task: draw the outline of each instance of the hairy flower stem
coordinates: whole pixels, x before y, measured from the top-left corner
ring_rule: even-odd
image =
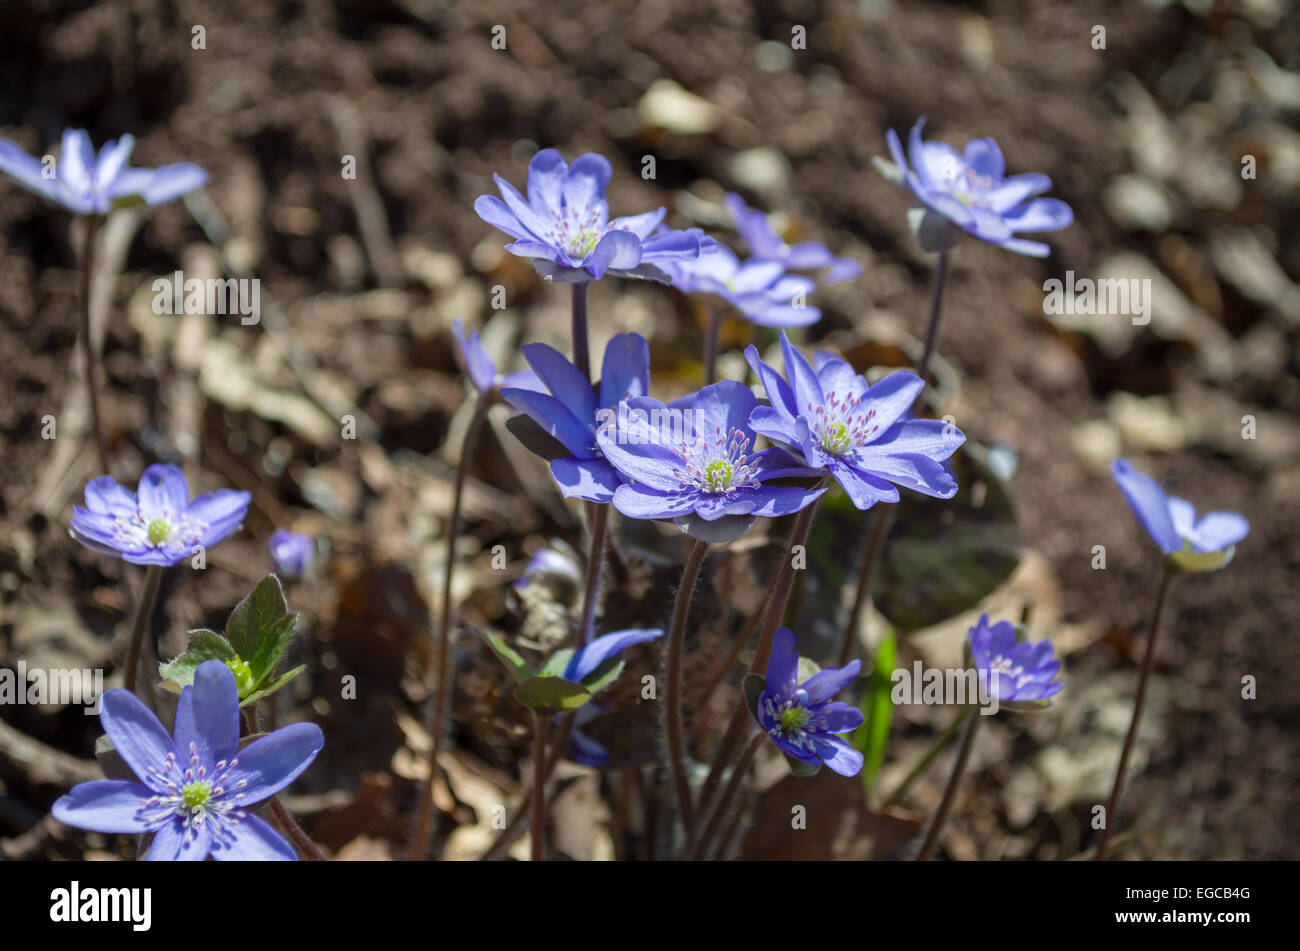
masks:
[[[684,566],[680,585],[675,598],[667,647],[666,680],[666,719],[669,762],[679,812],[688,837],[694,833],[695,815],[687,773],[682,714],[682,660],[686,623],[693,593],[701,566],[708,551],[709,543],[693,538]]]
[[[546,803],[544,774],[546,770],[545,742],[548,725],[548,718],[544,712],[537,709],[532,709],[533,729],[532,751],[533,759],[533,781],[531,815],[531,861],[545,861],[544,842],[544,830]]]
[[[529,814],[530,809],[526,805],[517,810],[496,839],[480,857],[480,861],[490,860],[510,846],[522,833],[522,817]],[[543,784],[547,781],[567,748],[575,718],[575,713],[571,712],[563,715],[560,721],[560,730],[548,756],[540,780]],[[531,803],[533,793],[531,785],[525,789],[523,799],[526,804]],[[531,781],[538,782],[535,776]]]
[[[982,716],[976,714],[968,716],[955,763],[944,791],[942,799],[916,859],[918,861],[926,861],[933,855],[955,800],[957,788],[966,768],[976,732]]]
[[[323,853],[279,799],[278,795],[271,797],[268,804],[272,817],[308,861],[327,861],[326,857]],[[255,703],[243,709],[243,718],[246,735],[252,735],[262,731],[260,714],[257,710],[257,704]]]
[[[848,663],[860,629],[861,619],[870,591],[875,571],[894,512],[892,505],[880,504],[877,508],[863,557],[853,605],[850,616],[842,635],[836,666],[842,667]]]
[[[796,514],[787,549],[784,553],[771,592],[771,597],[754,657],[750,666],[751,673],[763,674],[770,656],[775,632],[784,616],[793,587],[795,572],[793,553],[795,548],[806,544],[818,505],[815,501]],[[730,763],[742,739],[747,720],[751,716],[743,695],[739,699],[716,753],[700,797],[701,809],[707,809],[713,795],[717,790],[722,774]]]
[[[588,334],[587,307],[587,283],[580,282],[572,284],[572,335],[574,364],[589,381],[591,379]]]
[[[1175,573],[1166,570],[1162,576],[1138,685],[1134,711],[1121,753],[1112,790],[1104,815],[1105,822],[1098,841],[1094,860],[1104,860],[1111,831],[1116,824],[1121,794],[1129,760],[1135,741],[1145,701],[1147,687],[1154,664],[1155,648],[1165,604]]]
[[[766,733],[759,731],[751,740],[744,750],[719,798],[702,822],[702,830],[697,836],[689,854],[690,860],[702,860],[707,856],[709,848],[717,836],[719,827],[739,789],[759,748],[767,737]]]
[[[963,707],[956,718],[933,740],[931,745],[917,761],[905,777],[880,804],[880,809],[885,810],[897,804],[916,780],[923,774],[937,755],[956,737],[961,726],[972,711],[972,707],[968,705]]]
[[[948,251],[940,251],[938,256],[932,282],[929,313],[921,358],[916,367],[916,374],[925,382],[929,364],[937,343],[941,312],[942,296],[948,268]]]
[[[135,693],[142,644],[149,619],[155,606],[163,574],[163,566],[157,565],[147,566],[142,590],[133,620],[124,673],[124,688],[130,692]]]
[[[850,617],[842,636],[837,667],[848,663],[861,621],[861,616],[868,598],[876,567],[887,536],[891,518],[886,516],[885,510],[879,510],[871,532],[866,541],[866,547]],[[924,383],[927,377],[929,364],[937,343],[941,315],[942,295],[948,268],[948,251],[941,251],[938,256],[932,281],[929,310],[922,354],[914,370]]]
[[[707,386],[713,384],[716,379],[716,364],[719,348],[719,341],[722,319],[722,311],[720,307],[713,306],[708,308],[708,316],[702,363],[703,367],[703,384]]]
[[[599,591],[605,557],[606,539],[611,505],[587,502],[585,506],[588,517],[590,543],[585,578],[582,617],[578,635],[578,648],[586,646],[593,638],[596,612],[599,599]]]
[[[99,403],[98,368],[92,337],[91,320],[91,281],[93,274],[95,241],[98,233],[100,220],[98,216],[85,216],[81,219],[84,225],[80,275],[80,298],[81,338],[83,349],[85,377],[93,436],[97,450],[100,474],[111,475]]]
[[[421,800],[419,816],[410,856],[412,861],[422,860],[427,853],[434,826],[434,809],[433,790],[438,771],[437,761],[445,728],[445,718],[450,705],[447,686],[450,652],[450,633],[452,618],[452,586],[464,486],[469,466],[487,410],[487,400],[479,397],[466,433],[457,467],[450,513],[445,528],[445,561],[442,596],[436,641],[434,645],[435,657],[434,691],[430,703],[429,725],[430,745],[428,764],[428,778]]]

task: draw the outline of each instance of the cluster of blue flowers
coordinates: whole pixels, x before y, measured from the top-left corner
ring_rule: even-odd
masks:
[[[476,399],[449,520],[429,777],[414,857],[423,857],[440,741],[452,618],[451,592],[465,463],[486,408],[500,400],[518,412],[512,431],[545,460],[562,496],[583,501],[591,543],[585,567],[549,548],[538,552],[514,590],[557,576],[583,595],[573,643],[532,664],[492,632],[480,632],[516,682],[515,696],[534,713],[533,856],[542,855],[546,732],[558,719],[570,758],[593,767],[608,764],[610,753],[584,731],[607,707],[593,699],[623,671],[625,650],[662,638],[660,627],[596,633],[609,514],[673,523],[692,539],[666,643],[668,762],[691,855],[706,855],[749,759],[733,765],[736,744],[724,738],[703,787],[688,769],[680,725],[681,656],[696,577],[712,545],[729,543],[763,520],[794,516],[791,546],[803,545],[821,499],[838,490],[860,511],[899,502],[902,488],[932,499],[951,500],[959,491],[952,460],[967,438],[952,422],[924,417],[925,363],[936,332],[944,267],[939,266],[925,353],[914,372],[900,369],[870,379],[835,352],[803,353],[786,331],[816,324],[822,312],[807,302],[819,286],[856,279],[861,267],[817,242],[786,243],[763,212],[730,193],[724,203],[746,257],[696,228],[669,229],[666,208],[612,218],[605,196],[613,171],[605,157],[588,153],[568,164],[558,150],[544,149],[529,162],[526,195],[497,175],[498,193],[475,201],[478,216],[511,237],[507,252],[528,260],[544,279],[575,286],[573,360],[543,342],[521,347],[528,370],[502,375],[477,334],[454,322],[455,351]],[[57,801],[52,814],[64,823],[102,832],[149,836],[149,859],[292,859],[306,849],[290,816],[276,814],[294,846],[254,812],[307,769],[324,744],[320,728],[302,722],[253,739],[256,703],[300,671],[274,675],[296,625],[279,580],[309,580],[324,552],[313,536],[279,528],[267,543],[274,572],[234,612],[225,633],[194,631],[189,651],[158,669],[164,684],[179,693],[171,734],[133,692],[138,643],[161,570],[196,559],[240,529],[252,500],[249,492],[221,489],[193,497],[179,468],[158,464],[146,468],[133,493],[106,472],[89,481],[71,519],[70,534],[84,546],[149,569],[123,688],[105,694],[101,720],[114,751],[134,777],[83,783]],[[974,139],[962,150],[922,139],[923,119],[911,129],[906,152],[891,129],[882,169],[918,200],[913,227],[924,248],[948,255],[960,231],[1013,252],[1042,257],[1050,248],[1020,236],[1068,227],[1074,216],[1041,173],[1007,175],[1003,155],[993,139]],[[782,625],[793,569],[782,563],[764,614],[759,644],[735,722],[752,733],[749,757],[768,739],[800,776],[824,766],[845,777],[860,774],[865,755],[848,737],[864,723],[862,711],[835,698],[855,688],[860,660],[821,669],[797,652],[797,636]],[[655,280],[706,302],[714,315],[705,357],[705,386],[668,403],[652,396],[651,345],[637,332],[611,336],[595,380],[586,369],[586,285],[608,276]],[[96,156],[85,132],[68,131],[54,172],[10,142],[0,140],[0,171],[76,215],[96,221],[121,207],[158,204],[202,186],[208,176],[194,164],[130,169],[131,136],[106,144]],[[1165,495],[1156,481],[1118,458],[1112,474],[1125,499],[1162,554],[1165,575],[1222,568],[1250,527],[1237,512],[1211,512],[1198,519],[1191,503]],[[1051,641],[1030,642],[1015,624],[981,615],[966,635],[969,665],[982,673],[990,696],[1016,710],[1046,709],[1064,687]],[[721,313],[776,331],[782,369],[770,365],[756,344],[743,351],[755,383],[711,377]],[[978,718],[972,718],[952,781],[919,857],[934,849]],[[721,793],[715,786],[731,766],[732,778]]]

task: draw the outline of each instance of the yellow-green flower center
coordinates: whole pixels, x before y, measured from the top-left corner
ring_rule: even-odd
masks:
[[[171,534],[172,526],[165,520],[161,518],[156,518],[149,523],[147,527],[147,536],[149,543],[155,546],[159,545],[166,541]]]
[[[730,488],[733,475],[733,467],[729,461],[718,459],[709,463],[705,470],[705,480],[710,491],[723,491]]]
[[[574,256],[584,258],[592,252],[602,236],[599,232],[593,229],[587,229],[576,235],[572,245]]]
[[[237,657],[224,662],[234,676],[240,698],[245,697],[255,685],[254,676],[250,666],[241,658]]]
[[[181,791],[182,806],[187,810],[192,811],[206,805],[211,797],[212,785],[210,781],[196,781],[185,784]]]
[[[810,719],[809,711],[805,707],[793,706],[781,711],[776,717],[783,733],[789,735],[807,726]]]
[[[828,452],[838,455],[850,450],[852,442],[848,428],[843,422],[833,422],[826,426],[822,433],[821,440],[822,447]]]

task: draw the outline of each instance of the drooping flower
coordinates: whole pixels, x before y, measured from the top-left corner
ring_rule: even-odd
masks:
[[[757,401],[751,390],[735,380],[725,380],[699,390],[687,410],[667,406],[649,397],[627,401],[628,413],[635,421],[631,427],[604,427],[598,434],[598,443],[607,460],[628,480],[612,495],[615,508],[628,517],[650,519],[680,519],[692,515],[711,523],[726,516],[773,517],[796,513],[819,497],[826,489],[774,483],[774,480],[822,476],[822,471],[805,466],[781,449],[754,450],[755,434],[748,421]]]
[[[566,666],[562,675],[563,679],[575,682],[582,682],[599,667],[608,660],[615,657],[631,646],[658,638],[664,632],[660,629],[628,629],[600,636],[575,651]]]
[[[552,460],[551,471],[564,496],[607,504],[622,480],[597,445],[596,432],[625,400],[646,395],[649,387],[649,348],[644,338],[634,332],[614,336],[605,349],[598,395],[581,370],[552,347],[538,343],[523,347],[526,358],[550,393],[518,388],[504,388],[500,394],[509,404],[526,414],[573,454]]]
[[[672,263],[664,267],[673,285],[687,294],[710,294],[725,300],[750,322],[760,326],[775,327],[807,326],[819,320],[822,312],[816,307],[807,305],[805,298],[815,290],[815,282],[809,278],[786,274],[785,265],[778,261],[754,258],[742,262],[730,249],[720,246],[694,259]]]
[[[748,422],[755,431],[801,455],[809,466],[827,469],[859,509],[866,509],[878,502],[898,502],[898,485],[943,500],[957,492],[957,482],[942,464],[965,440],[964,434],[945,421],[906,418],[910,408],[925,387],[922,379],[907,371],[897,371],[870,386],[844,359],[818,352],[815,370],[782,332],[781,344],[788,381],[760,359],[757,349],[751,345],[745,355],[764,387],[771,405],[756,407]]]
[[[604,194],[612,173],[609,161],[594,152],[579,156],[570,167],[556,149],[544,149],[530,160],[526,199],[499,175],[494,176],[502,197],[480,196],[473,207],[483,220],[517,239],[505,249],[518,256],[529,258],[542,276],[564,283],[578,283],[603,277],[606,273],[668,282],[661,267],[670,262],[694,258],[715,243],[698,229],[682,231],[663,228],[664,208],[637,215],[611,219]]]
[[[101,780],[80,784],[53,804],[53,818],[68,825],[104,833],[154,833],[149,860],[202,860],[210,855],[217,860],[295,860],[296,851],[265,822],[249,811],[290,784],[310,765],[323,745],[323,734],[315,724],[299,723],[280,729],[239,749],[239,702],[234,675],[222,662],[214,660],[199,665],[192,685],[184,688],[178,701],[174,733],[170,736],[156,717],[132,693],[119,688],[103,693],[101,720],[114,748],[139,780]]]
[[[835,257],[824,244],[808,241],[789,246],[772,228],[767,217],[761,210],[749,208],[741,197],[734,193],[728,193],[724,200],[725,207],[737,230],[755,259],[780,262],[786,270],[826,270],[822,283],[829,284],[855,279],[862,271],[861,265],[852,259]]]
[[[610,761],[610,756],[606,748],[587,735],[584,728],[609,710],[609,706],[593,701],[579,708],[574,715],[574,722],[570,733],[567,756],[572,762],[596,768],[605,767]]]
[[[287,578],[296,580],[304,578],[312,571],[317,555],[317,547],[315,539],[310,536],[285,529],[277,529],[271,536],[268,543],[268,549],[274,566],[277,573]]]
[[[190,499],[187,481],[179,468],[171,465],[153,464],[144,471],[135,494],[118,484],[111,476],[99,476],[88,483],[85,490],[85,508],[74,505],[70,529],[71,536],[93,550],[117,556],[132,564],[172,566],[195,554],[196,547],[211,548],[239,529],[251,499],[249,492],[221,489]]]
[[[69,129],[63,133],[61,153],[53,171],[10,140],[0,140],[0,169],[25,188],[60,205],[77,215],[106,215],[119,205],[139,202],[154,205],[169,201],[204,185],[208,178],[207,171],[191,163],[177,163],[153,169],[127,167],[134,140],[130,134],[106,143],[96,157],[90,138],[84,130]]]
[[[795,651],[795,637],[789,629],[779,628],[775,633],[762,689],[754,711],[759,724],[783,753],[800,762],[811,765],[823,764],[842,776],[855,776],[862,768],[864,757],[839,735],[857,729],[864,721],[862,711],[832,698],[857,677],[861,664],[856,659],[841,668],[826,668],[801,681],[799,656]]]
[[[477,391],[482,395],[486,395],[495,387],[516,387],[533,390],[543,390],[543,384],[532,369],[506,375],[498,374],[494,363],[484,347],[478,330],[466,335],[462,322],[457,317],[453,322],[453,333],[456,341],[459,361]]]
[[[974,236],[1017,253],[1041,257],[1050,252],[1047,244],[1018,238],[1015,234],[1051,231],[1067,227],[1074,221],[1071,208],[1060,199],[1035,197],[1053,187],[1050,178],[1040,172],[1006,176],[1004,157],[993,138],[971,139],[961,153],[946,143],[922,141],[921,133],[925,120],[923,116],[911,129],[906,158],[897,134],[891,129],[886,133],[889,151],[906,185],[922,204]]]
[[[1220,567],[1231,557],[1233,546],[1246,537],[1250,529],[1249,523],[1241,514],[1230,511],[1215,511],[1207,513],[1198,520],[1194,506],[1186,500],[1166,494],[1155,479],[1135,469],[1127,459],[1119,458],[1112,463],[1112,475],[1139,522],[1165,555],[1170,557],[1183,568],[1201,570]],[[1197,558],[1196,555],[1222,555],[1218,558]]]
[[[1061,667],[1060,661],[1053,658],[1054,647],[1047,638],[1037,643],[1018,641],[1015,626],[1004,620],[991,625],[987,614],[983,614],[968,633],[967,640],[975,670],[983,672],[980,686],[1001,703],[1034,703],[1041,705],[1064,687],[1063,682],[1055,679]]]

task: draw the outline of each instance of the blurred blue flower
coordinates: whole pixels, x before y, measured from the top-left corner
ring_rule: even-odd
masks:
[[[477,391],[482,395],[486,395],[495,387],[515,387],[540,391],[544,389],[542,382],[533,370],[526,370],[504,376],[497,373],[495,365],[483,346],[480,333],[475,331],[466,336],[461,320],[457,317],[453,322],[453,332],[457,345],[459,360]]]
[[[1246,537],[1250,529],[1249,522],[1240,514],[1230,511],[1216,511],[1207,513],[1198,520],[1194,506],[1183,499],[1166,495],[1155,478],[1137,471],[1127,459],[1119,458],[1112,463],[1112,475],[1141,525],[1166,555],[1173,555],[1187,551],[1198,553],[1216,553],[1224,551]]]
[[[198,666],[192,685],[182,688],[171,737],[153,713],[128,690],[112,689],[103,694],[101,721],[113,747],[139,780],[99,780],[80,784],[53,804],[52,817],[65,824],[102,833],[153,833],[148,859],[201,861],[210,855],[217,860],[296,860],[295,850],[270,826],[248,810],[290,785],[312,762],[324,744],[321,729],[312,723],[298,723],[275,731],[240,749],[239,698],[234,675],[220,660],[210,660]]]
[[[209,549],[239,529],[251,500],[249,492],[221,489],[190,499],[187,481],[179,468],[155,463],[144,471],[135,494],[120,485],[109,475],[93,478],[85,488],[86,507],[74,506],[70,529],[72,536],[90,549],[117,556],[132,564],[172,566],[193,555],[196,546]]]
[[[317,555],[317,547],[315,539],[311,536],[278,528],[271,536],[268,543],[268,548],[274,568],[278,574],[286,578],[296,580],[304,578],[309,574],[314,566]]]
[[[745,319],[759,326],[776,327],[807,326],[820,320],[821,310],[806,304],[806,297],[815,290],[815,282],[809,278],[786,274],[785,264],[775,260],[751,258],[743,262],[730,249],[720,246],[694,259],[677,262],[664,266],[672,284],[685,293],[712,294],[731,304]]]
[[[86,131],[69,129],[63,133],[60,156],[54,169],[49,172],[40,160],[28,154],[12,141],[0,139],[0,169],[23,187],[60,205],[77,215],[105,215],[118,205],[140,201],[148,205],[156,205],[181,196],[205,184],[208,178],[207,171],[191,163],[178,163],[153,169],[128,167],[127,163],[134,144],[131,134],[106,143],[97,157]]]
[[[1064,683],[1055,679],[1061,667],[1060,661],[1053,658],[1053,646],[1047,638],[1037,643],[1018,641],[1014,624],[1004,620],[991,625],[987,614],[983,614],[969,632],[967,638],[974,668],[986,672],[988,695],[1006,703],[1038,703],[1047,700],[1063,689]]]
[[[816,370],[781,332],[781,345],[789,383],[761,359],[754,345],[747,348],[746,357],[764,387],[771,406],[757,406],[748,420],[754,431],[802,456],[807,465],[828,470],[859,509],[866,509],[878,502],[898,502],[897,484],[935,498],[951,499],[957,492],[957,482],[942,463],[965,442],[965,436],[956,427],[941,420],[907,419],[909,410],[924,388],[923,380],[908,371],[896,371],[871,386],[845,360],[818,352]]]
[[[765,673],[763,691],[758,695],[755,713],[759,724],[781,751],[791,758],[810,765],[823,764],[842,776],[855,776],[862,768],[864,756],[838,735],[856,730],[865,720],[859,709],[832,699],[858,675],[861,664],[857,659],[840,668],[827,668],[800,682],[799,656],[795,651],[795,637],[789,629],[779,628],[774,635],[771,654]]]
[[[835,257],[825,245],[818,242],[805,242],[789,245],[773,230],[766,215],[760,210],[748,208],[741,196],[729,192],[724,199],[725,207],[742,239],[755,259],[779,262],[787,270],[826,270],[821,283],[829,284],[856,279],[862,271],[861,265],[852,259]]]
[[[927,207],[974,236],[1017,253],[1042,257],[1051,249],[1045,244],[1016,237],[1015,233],[1052,231],[1067,227],[1074,221],[1071,208],[1059,199],[1034,197],[1052,188],[1050,177],[1037,172],[1006,177],[1004,158],[993,138],[973,139],[960,154],[947,143],[922,141],[921,133],[925,120],[922,116],[911,129],[906,158],[897,134],[891,129],[887,133],[888,149],[907,187]]]
[[[517,239],[505,249],[518,256],[528,258],[542,276],[564,283],[580,283],[609,274],[668,282],[662,267],[671,262],[697,258],[703,249],[716,244],[698,229],[680,231],[663,228],[664,208],[633,216],[610,219],[604,193],[612,174],[610,162],[596,153],[581,154],[570,167],[556,149],[544,149],[530,160],[526,199],[499,175],[494,176],[502,197],[484,195],[475,200],[475,210],[483,220]]]

